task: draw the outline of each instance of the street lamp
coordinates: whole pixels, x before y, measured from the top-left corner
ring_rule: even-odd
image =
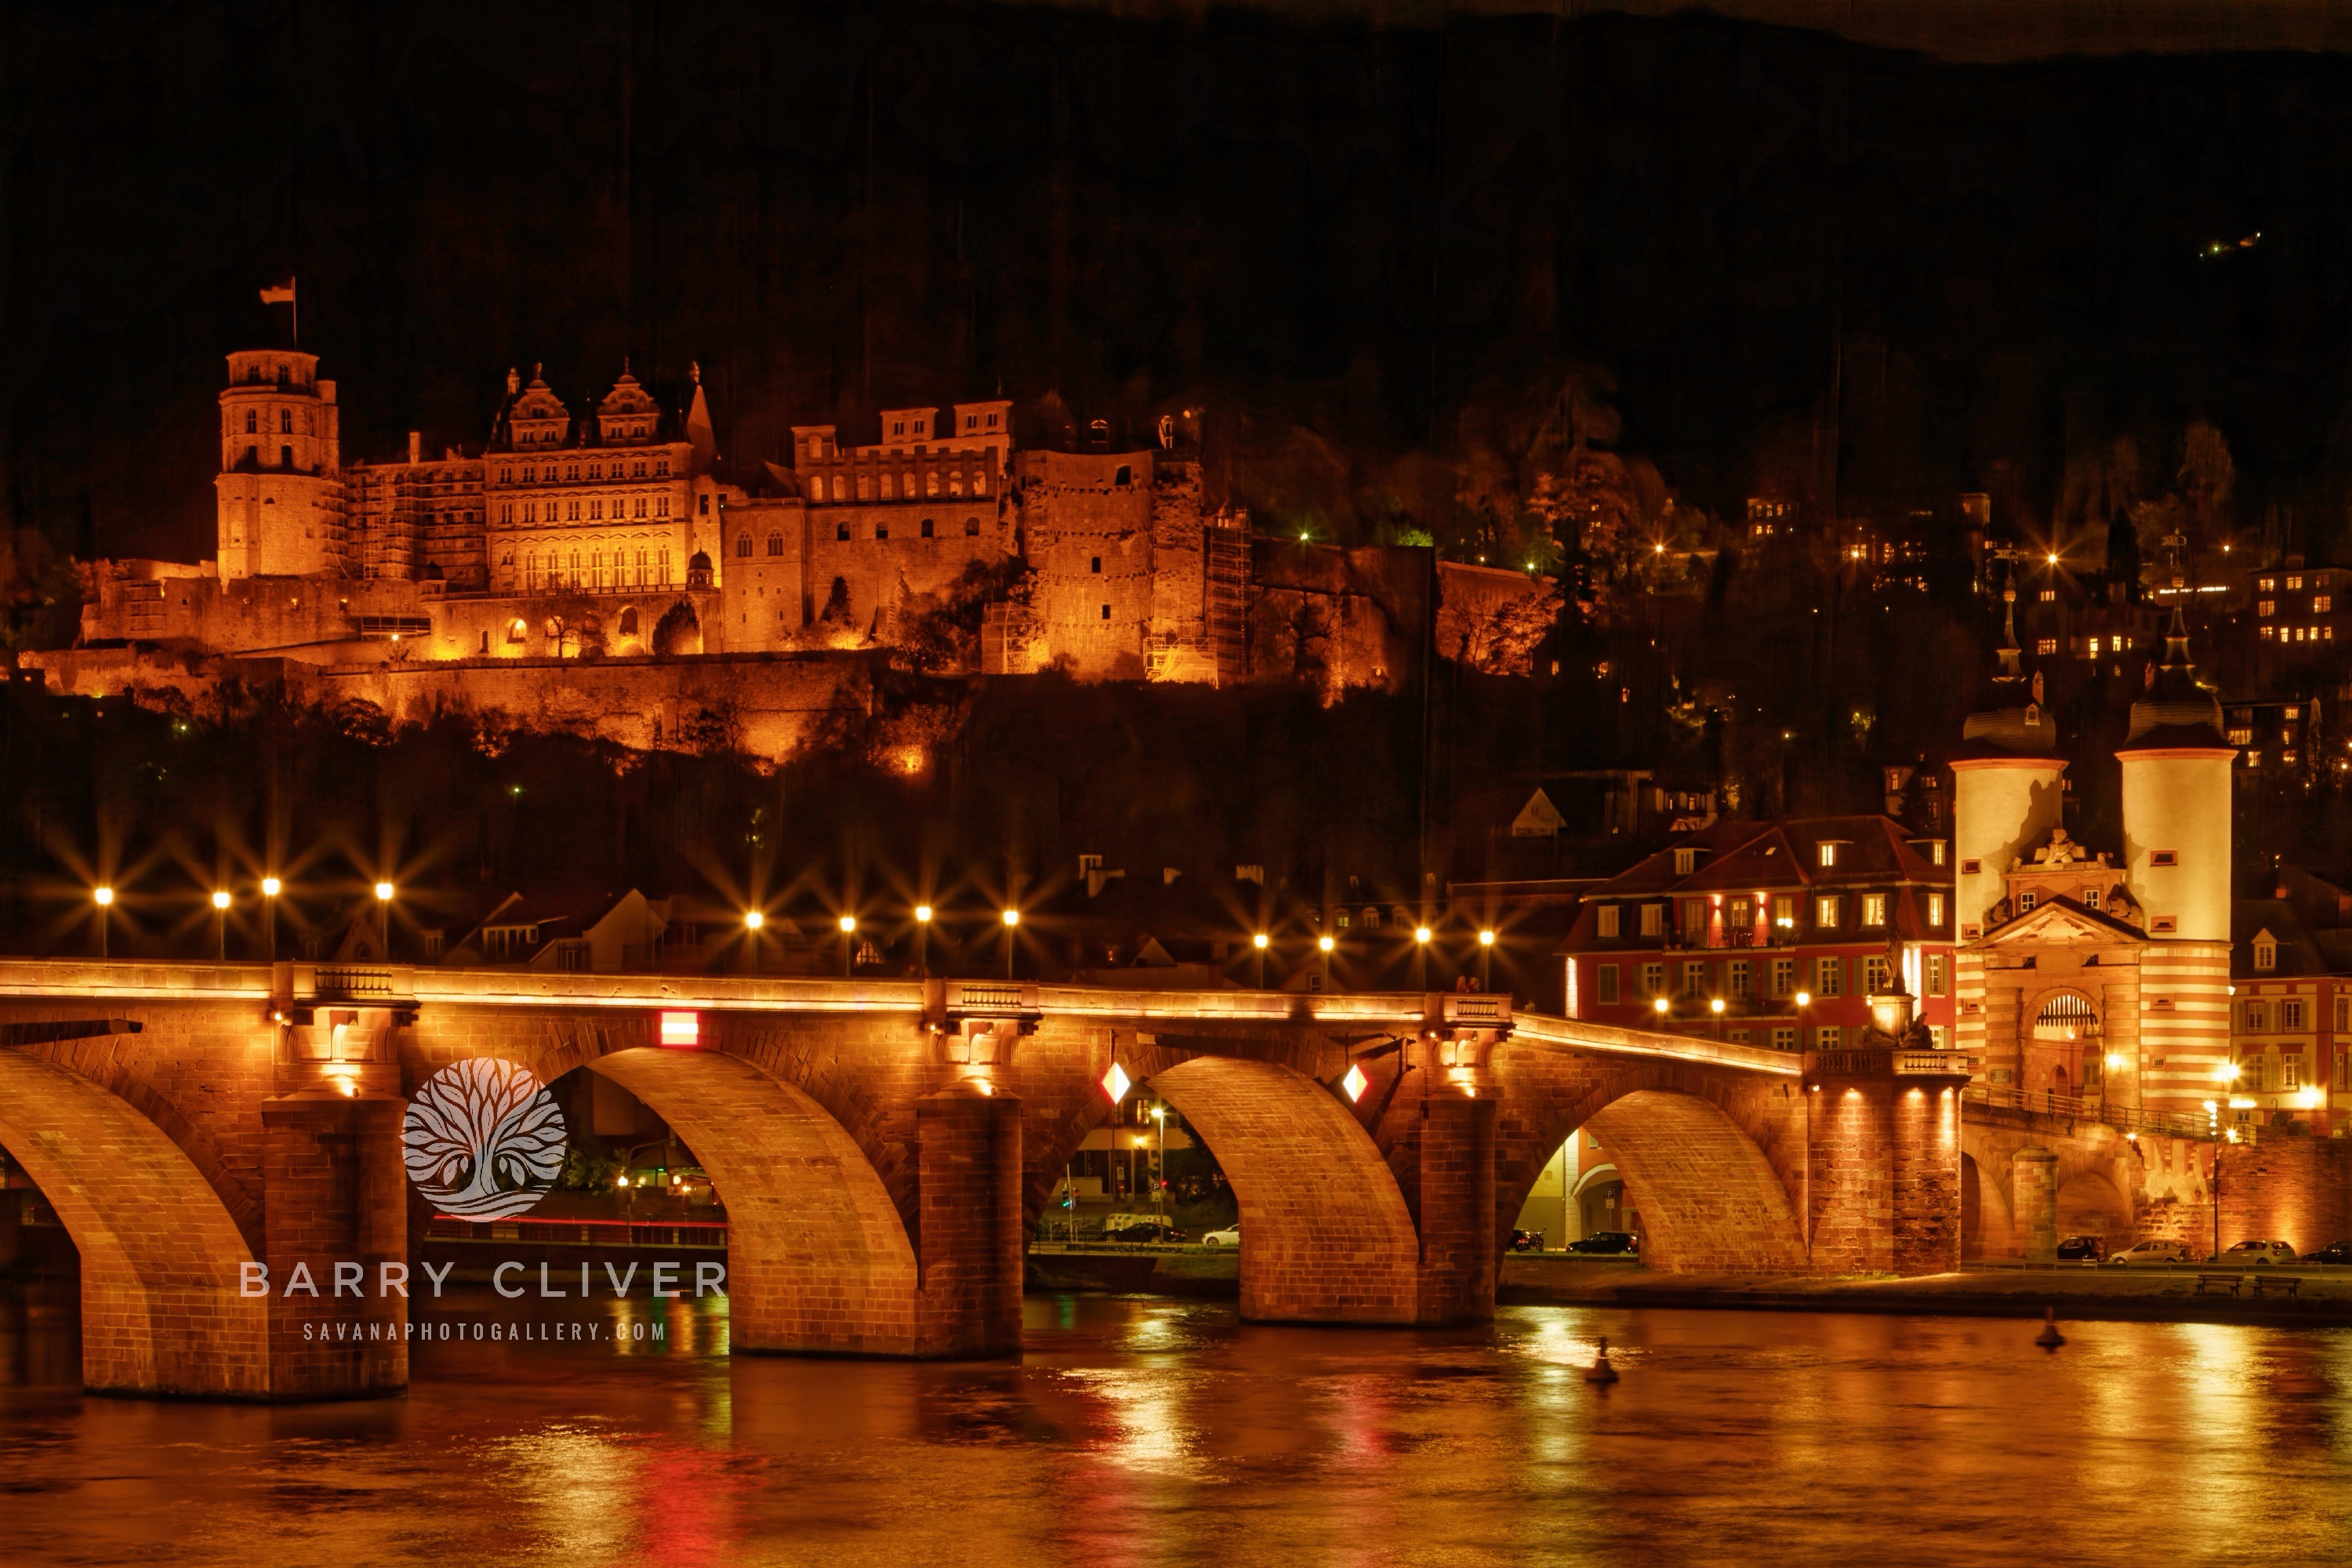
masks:
[[[918,927],[917,937],[919,978],[928,978],[927,950],[928,928],[934,911],[929,903],[917,904],[913,913]]]
[[[282,889],[281,879],[273,875],[265,877],[260,883],[260,889],[264,897],[264,918],[266,961],[275,963],[275,941],[276,900]]]
[[[389,932],[390,908],[396,890],[390,881],[378,881],[374,886],[374,894],[379,903],[381,914],[381,941],[384,960],[389,963],[391,957]]]
[[[1020,921],[1020,914],[1017,909],[1007,907],[1002,912],[1002,921],[1005,930],[1006,972],[1008,982],[1014,978],[1014,962],[1016,948],[1016,934]]]
[[[1480,987],[1481,991],[1491,991],[1491,956],[1496,934],[1493,929],[1486,928],[1479,931],[1477,937],[1481,951],[1481,968]]]
[[[1158,1144],[1154,1158],[1155,1215],[1164,1238],[1166,1228],[1165,1196],[1165,1132],[1167,1110],[1165,1105],[1154,1105],[1151,1114],[1157,1125]]]
[[[1328,933],[1318,936],[1317,946],[1322,957],[1321,963],[1322,984],[1328,991],[1330,980],[1330,957],[1336,948],[1336,939]]]
[[[226,915],[231,902],[231,896],[226,890],[215,890],[211,896],[211,903],[216,913],[217,954],[219,961],[226,962]]]
[[[1666,996],[1661,994],[1654,997],[1652,1004],[1653,1010],[1662,1020],[1670,1012],[1670,1002]]]
[[[1256,960],[1256,987],[1262,991],[1265,987],[1266,953],[1270,944],[1270,938],[1267,932],[1260,931],[1254,934],[1252,940]]]
[[[760,945],[760,933],[764,924],[764,916],[761,910],[755,909],[745,911],[743,921],[747,932],[749,955],[749,969],[751,973],[757,974]]]
[[[1428,946],[1433,936],[1432,929],[1424,923],[1414,929],[1416,990],[1427,991],[1427,966]]]
[[[99,925],[102,962],[108,958],[109,927],[109,912],[114,900],[114,891],[110,886],[101,885],[93,889],[92,897],[99,911]]]
[[[845,913],[839,917],[837,924],[844,936],[845,978],[853,974],[855,942],[857,922],[854,915]]]

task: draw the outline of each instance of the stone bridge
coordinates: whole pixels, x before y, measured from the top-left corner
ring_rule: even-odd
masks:
[[[1507,999],[1479,994],[1188,992],[985,982],[625,976],[431,968],[0,961],[0,1143],[37,1181],[81,1250],[85,1382],[92,1388],[278,1400],[362,1395],[405,1385],[407,1300],[397,1293],[316,1300],[240,1292],[246,1265],[330,1281],[338,1262],[379,1274],[414,1258],[431,1211],[404,1181],[399,1134],[407,1097],[446,1064],[482,1056],[526,1065],[545,1082],[581,1068],[615,1080],[662,1115],[709,1171],[729,1210],[730,1342],[740,1350],[965,1358],[1017,1353],[1024,1250],[1073,1151],[1115,1108],[1101,1082],[1114,1065],[1174,1105],[1220,1160],[1242,1209],[1241,1313],[1257,1321],[1436,1325],[1491,1317],[1500,1245],[1547,1158],[1576,1129],[1591,1128],[1640,1196],[1648,1265],[1661,1270],[1928,1273],[1955,1267],[1961,1247],[1960,1058],[1940,1053],[1844,1051],[1809,1057],[1511,1012]],[[341,1339],[303,1338],[323,1313],[352,1326]]]

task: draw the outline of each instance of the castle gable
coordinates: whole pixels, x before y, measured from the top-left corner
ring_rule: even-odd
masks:
[[[2065,898],[2053,898],[2022,915],[2003,923],[1969,946],[1979,950],[2029,948],[2106,946],[2120,942],[2141,944],[2150,940],[2139,929],[2099,911],[2091,910]]]

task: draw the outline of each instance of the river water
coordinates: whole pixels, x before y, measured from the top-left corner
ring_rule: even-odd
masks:
[[[71,1385],[70,1324],[0,1334],[0,1563],[237,1564],[999,1564],[1969,1563],[2329,1563],[2352,1557],[2352,1331],[2072,1323],[2063,1351],[2036,1350],[2034,1323],[1982,1320],[1507,1307],[1491,1327],[1439,1333],[1241,1325],[1229,1304],[1108,1297],[1031,1297],[1021,1363],[960,1366],[727,1356],[723,1304],[619,1302],[527,1321],[488,1295],[446,1303],[440,1320],[583,1337],[420,1345],[406,1399],[275,1409],[86,1397]],[[1581,1381],[1602,1333],[1622,1381],[1601,1390]]]

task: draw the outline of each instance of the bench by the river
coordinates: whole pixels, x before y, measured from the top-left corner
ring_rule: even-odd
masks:
[[[2199,1272],[2195,1293],[2200,1295],[2224,1289],[2232,1296],[2239,1296],[2245,1277],[2233,1272]]]

